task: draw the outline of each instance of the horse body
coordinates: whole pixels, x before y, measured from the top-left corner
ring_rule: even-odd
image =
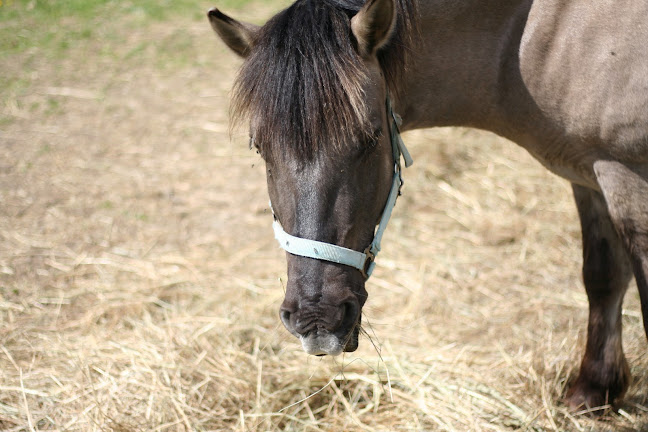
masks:
[[[527,23],[539,23],[527,26],[523,35],[520,53],[520,69],[524,84],[528,90],[533,102],[550,122],[554,140],[540,140],[531,151],[538,159],[560,162],[554,155],[564,154],[564,165],[574,166],[583,178],[568,179],[595,189],[599,187],[593,167],[596,160],[616,160],[626,163],[638,164],[648,162],[648,30],[644,19],[648,11],[648,2],[601,1],[595,5],[581,0],[565,2],[547,0],[533,4]],[[547,157],[542,149],[548,149]]]
[[[520,55],[522,76],[535,102],[543,112],[550,113],[566,136],[577,137],[613,158],[625,161],[644,162],[648,160],[648,143],[646,132],[648,105],[648,26],[645,19],[648,13],[648,2],[602,1],[594,5],[582,0],[564,2],[553,0],[546,0],[534,5],[529,15],[529,22],[538,22],[538,25],[529,26],[523,35]]]
[[[239,84],[237,108],[249,114],[254,136],[260,136],[260,149],[268,167],[269,194],[283,227],[294,235],[362,250],[369,242],[387,194],[393,162],[385,136],[390,128],[383,106],[390,88],[396,110],[403,115],[403,130],[437,126],[471,126],[492,131],[521,145],[549,169],[572,182],[583,234],[583,277],[590,304],[588,338],[579,376],[567,396],[572,407],[595,407],[620,399],[630,383],[630,373],[621,347],[621,306],[628,283],[634,273],[640,293],[645,327],[648,332],[648,103],[648,3],[631,1],[545,0],[478,1],[424,0],[323,0],[300,0],[261,29],[241,23],[213,10],[208,14],[215,30],[233,51],[246,58]],[[355,350],[361,309],[366,297],[364,282],[357,270],[340,265],[287,254],[289,282],[281,314],[285,326],[301,339],[307,353],[332,354]],[[318,45],[305,46],[302,42],[332,44],[340,53],[327,62],[340,64],[332,67],[317,59]],[[327,148],[318,141],[329,136],[338,126],[343,143]],[[296,148],[311,148],[307,153],[267,142],[280,140],[293,134]],[[282,135],[272,128],[278,122],[288,131]],[[265,93],[272,94],[274,85],[276,100],[265,101]],[[408,62],[401,61],[403,52],[410,53]],[[342,90],[330,88],[337,79]]]
[[[403,114],[405,130],[433,126],[469,126],[489,130],[510,139],[525,148],[550,170],[575,183],[598,190],[593,167],[594,161],[604,158],[634,163],[648,161],[648,139],[646,135],[648,103],[648,48],[647,3],[628,2],[625,6],[613,1],[600,2],[594,7],[588,1],[519,0],[506,2],[444,2],[443,7],[433,1],[421,4],[421,27],[425,34],[415,62],[405,78],[403,97],[397,102],[397,110]]]

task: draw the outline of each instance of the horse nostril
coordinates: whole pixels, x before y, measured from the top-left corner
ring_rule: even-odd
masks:
[[[286,327],[289,327],[290,325],[290,319],[291,313],[287,310],[284,309],[280,310],[280,318],[283,323]]]
[[[293,324],[291,322],[292,313],[288,310],[283,308],[280,311],[280,318],[282,322],[288,331],[292,334],[297,337],[299,337],[299,335],[296,331]]]
[[[349,329],[353,327],[357,321],[359,312],[359,307],[357,301],[347,301],[341,305],[342,311],[342,319],[339,326],[344,329]]]

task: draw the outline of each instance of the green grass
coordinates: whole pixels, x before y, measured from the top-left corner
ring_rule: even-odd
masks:
[[[157,20],[164,20],[175,14],[196,11],[200,11],[201,16],[205,10],[212,5],[232,9],[238,9],[252,2],[254,0],[216,0],[210,2],[191,0],[132,0],[128,1],[110,0],[0,0],[0,22],[18,19],[29,15],[51,19],[59,19],[63,17],[72,17],[90,19],[95,17],[100,13],[111,17],[127,14],[139,14]]]
[[[229,9],[239,9],[254,0],[216,0],[212,1],[180,0],[132,0],[128,1],[110,0],[0,0],[0,59],[38,47],[46,49],[53,56],[63,55],[71,45],[98,37],[98,30],[116,20],[128,20],[137,25],[144,25],[148,23],[169,20],[179,16],[190,17],[197,20],[204,19],[205,11],[213,5]]]
[[[243,7],[255,2],[259,4],[262,0],[0,0],[0,64],[10,65],[0,72],[0,126],[5,126],[13,121],[14,117],[3,111],[2,107],[13,106],[33,112],[42,112],[46,115],[57,115],[64,111],[57,98],[50,98],[37,102],[22,103],[34,84],[56,86],[69,81],[70,77],[56,73],[64,63],[70,71],[70,59],[80,62],[80,70],[83,63],[103,61],[121,68],[134,67],[143,63],[152,64],[161,72],[171,71],[192,64],[204,47],[181,29],[166,34],[159,30],[167,23],[194,21],[204,24],[206,34],[211,36],[205,13],[211,7],[216,6],[230,12],[244,14]],[[291,0],[267,0],[278,7],[284,6]],[[42,70],[50,70],[54,73],[42,75]],[[151,38],[145,37],[150,28]]]
[[[122,14],[137,13],[156,19],[165,19],[168,13],[176,13],[180,11],[185,11],[198,6],[198,2],[190,0],[145,0],[127,1],[103,0],[2,0],[0,20],[10,20],[24,17],[28,15],[53,19],[59,19],[63,17],[73,17],[89,19],[96,17],[99,13],[115,16]]]
[[[199,7],[195,1],[185,0],[146,0],[128,1],[94,0],[0,0],[0,59],[14,54],[18,54],[34,48],[44,49],[50,55],[56,57],[62,55],[73,45],[98,37],[97,30],[115,20],[128,19],[140,25],[150,21],[157,21],[168,19],[173,16],[190,14]]]

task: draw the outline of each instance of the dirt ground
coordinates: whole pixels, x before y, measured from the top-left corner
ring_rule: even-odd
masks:
[[[283,430],[326,431],[627,431],[648,430],[648,360],[636,288],[630,287],[624,309],[624,345],[635,381],[620,408],[598,420],[566,410],[561,398],[576,375],[586,333],[587,301],[580,279],[580,233],[568,183],[548,173],[521,149],[489,133],[463,129],[416,131],[404,136],[416,163],[404,173],[406,184],[383,242],[383,251],[368,287],[370,296],[363,317],[370,338],[362,338],[358,352],[338,358],[309,358],[278,321],[285,280],[285,260],[272,235],[262,160],[247,148],[245,129],[228,134],[228,95],[239,61],[219,44],[201,13],[142,24],[136,18],[98,23],[90,37],[74,42],[59,55],[37,47],[3,57],[2,72],[11,84],[0,90],[0,411],[0,431],[126,431],[260,431]],[[259,3],[238,12],[242,17],[268,17],[276,8]]]

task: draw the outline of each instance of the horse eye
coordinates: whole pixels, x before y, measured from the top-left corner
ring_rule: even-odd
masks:
[[[381,127],[373,131],[372,135],[369,137],[372,147],[376,145],[383,135],[383,128]]]
[[[376,147],[379,141],[382,136],[383,132],[382,128],[378,128],[368,137],[367,144],[368,149],[372,149]]]
[[[379,139],[371,134],[370,136],[366,137],[364,141],[358,150],[358,156],[363,159],[374,153],[374,151],[378,145]]]

